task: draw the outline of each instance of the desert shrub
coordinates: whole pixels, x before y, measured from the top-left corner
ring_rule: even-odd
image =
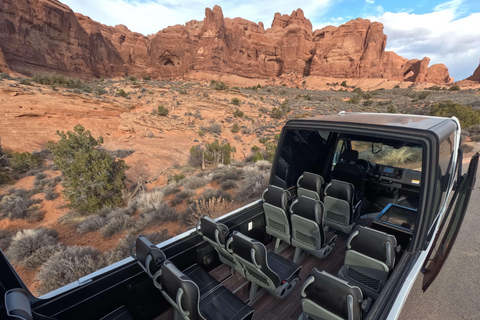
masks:
[[[260,165],[253,165],[247,166],[243,168],[244,182],[237,195],[236,199],[241,202],[260,197],[264,190],[268,187],[270,172],[265,168],[271,167],[270,163],[269,165],[265,164],[266,161],[260,161],[256,163]]]
[[[55,199],[58,198],[59,194],[55,192],[56,191],[52,188],[50,188],[43,194],[45,195],[45,199],[50,201]]]
[[[164,194],[162,190],[156,189],[154,189],[150,191],[142,191],[131,201],[136,203],[139,210],[142,211],[154,209],[162,203]]]
[[[264,160],[264,158],[261,152],[259,151],[261,150],[257,150],[253,155],[251,159],[252,162],[256,162],[259,161]]]
[[[457,85],[453,85],[447,90],[452,91],[459,91],[461,90],[459,86]]]
[[[46,178],[47,176],[45,173],[41,172],[37,174],[36,173],[35,180],[42,180]]]
[[[221,145],[217,139],[213,143],[205,143],[205,146],[200,145],[194,146],[190,149],[190,156],[189,160],[190,164],[194,166],[198,166],[202,164],[202,161],[207,164],[230,164],[231,160],[231,153],[236,151],[234,147],[231,146],[229,142],[222,142]]]
[[[353,104],[357,104],[359,103],[359,99],[354,97],[355,98],[352,98],[346,101],[348,103]]]
[[[93,215],[89,217],[88,217],[83,221],[79,224],[76,230],[80,233],[85,233],[95,231],[100,229],[106,225],[107,221],[107,220],[106,216],[98,215]]]
[[[108,154],[112,157],[123,159],[127,157],[135,152],[135,150],[129,149],[117,149],[115,150],[105,150]],[[102,148],[98,148],[103,150],[105,149]]]
[[[162,116],[167,116],[169,111],[168,108],[164,107],[163,105],[159,105],[157,111],[157,115]]]
[[[231,207],[232,202],[221,197],[215,198],[197,200],[191,207],[187,208],[187,211],[185,215],[185,220],[188,225],[195,225],[199,221],[201,217],[205,215],[210,217],[214,219],[219,217],[223,215],[228,212]]]
[[[226,180],[221,183],[221,188],[222,190],[226,190],[233,189],[237,187],[237,184],[235,180]]]
[[[390,113],[396,113],[398,112],[395,106],[393,105],[389,105],[387,108],[387,112]]]
[[[34,268],[40,266],[47,261],[56,253],[66,249],[68,247],[61,243],[56,243],[58,244],[44,246],[33,252],[29,258],[24,260],[24,266],[28,268]]]
[[[14,234],[12,231],[8,230],[2,230],[4,229],[0,230],[0,250],[4,251],[3,252],[7,251],[7,250],[11,243],[12,239],[12,237]]]
[[[202,193],[198,199],[199,200],[209,200],[213,198],[222,198],[228,201],[231,201],[232,199],[230,194],[222,190],[218,189],[216,189],[206,188],[203,193]]]
[[[185,180],[184,185],[184,189],[196,189],[204,186],[211,181],[207,178],[209,177],[202,177],[192,176],[186,179]]]
[[[241,179],[242,178],[240,170],[232,169],[234,170],[231,170],[220,172],[220,174],[217,178],[219,181],[221,183],[227,180],[232,180],[237,181]]]
[[[241,102],[238,98],[232,98],[231,101],[231,103],[237,106],[239,106]],[[238,108],[237,111],[239,111]],[[235,116],[235,113],[234,114]],[[243,114],[242,115],[243,117]]]
[[[272,108],[270,115],[272,118],[277,119],[283,118],[285,116],[291,111],[291,109],[288,105],[288,100],[284,100],[281,105],[281,106],[277,108],[277,107]]]
[[[128,92],[127,94],[124,89],[120,89],[118,92],[118,95],[124,98],[126,98],[128,96]]]
[[[110,237],[116,233],[124,230],[132,228],[136,226],[136,219],[128,215],[121,212],[113,212],[106,217],[107,224],[100,229],[100,231],[104,237]]]
[[[69,206],[76,209],[82,213],[92,213],[105,206],[112,206],[121,203],[122,199],[122,190],[126,188],[124,183],[125,175],[125,171],[128,167],[123,160],[115,160],[104,151],[100,150],[96,147],[103,143],[103,138],[96,139],[91,136],[90,132],[80,125],[74,126],[74,132],[68,131],[67,133],[56,131],[60,138],[57,143],[50,141],[48,146],[54,157],[54,163],[63,173],[64,194],[69,201]]]
[[[228,86],[223,82],[217,82],[215,81],[216,82],[212,82],[210,83],[214,85],[214,89],[217,90],[223,90],[228,89]],[[215,80],[211,80],[213,81]]]
[[[26,152],[21,153],[17,152],[15,152],[10,162],[11,167],[14,171],[19,172],[26,172],[32,169],[34,169],[42,166],[43,162],[41,158],[30,153]]]
[[[468,128],[475,125],[480,124],[480,110],[473,110],[472,106],[468,106],[464,105],[448,100],[449,101],[440,102],[435,104],[431,106],[430,111],[430,115],[444,117],[449,117],[456,116],[459,120],[462,128]]]
[[[105,266],[106,266],[105,260],[101,258],[101,253],[97,250],[91,247],[71,246],[62,251],[56,253],[46,262],[42,266],[37,276],[37,278],[40,282],[38,293],[43,294],[73,282]]]
[[[220,134],[222,131],[221,125],[216,123],[213,123],[209,125],[211,126],[205,127],[202,126],[201,129],[202,131],[211,133]]]
[[[470,145],[466,144],[462,144],[461,147],[464,153],[468,153],[473,151],[474,147]]]
[[[149,75],[145,75],[144,77],[143,75],[143,80],[146,81],[147,81],[151,80],[151,76]]]
[[[73,89],[73,88],[82,89],[88,88],[86,84],[79,79],[74,79],[66,78],[60,75],[35,75],[31,80],[40,84],[54,86],[60,86]]]
[[[185,175],[181,173],[179,174],[175,174],[168,179],[167,183],[173,183],[171,182],[177,183],[182,180],[185,179]]]
[[[27,265],[27,261],[32,255],[32,254],[44,247],[57,245],[58,232],[52,229],[39,228],[37,229],[26,229],[18,232],[13,236],[7,253],[9,258],[20,265],[25,266]]]
[[[236,117],[242,117],[244,116],[244,112],[238,109],[238,108],[234,111],[233,116]],[[237,105],[240,103],[236,104]]]
[[[39,209],[34,206],[42,201],[39,199],[32,199],[29,197],[33,194],[22,189],[17,189],[14,194],[7,195],[2,198],[0,202],[0,212],[1,216],[11,219],[22,219],[35,220],[39,218],[34,216]]]
[[[239,132],[240,128],[240,126],[236,123],[235,122],[231,129],[232,134],[233,133],[235,133]]]
[[[347,87],[347,82],[345,81],[344,81],[340,84],[342,85],[340,86]]]
[[[154,207],[148,210],[142,211],[140,215],[140,220],[138,223],[140,229],[146,226],[150,226],[168,221],[178,221],[178,213],[172,208],[168,206],[165,202],[161,202]]]
[[[366,100],[363,102],[363,106],[369,106],[373,105],[374,101],[372,100]]]
[[[176,184],[169,184],[165,186],[162,190],[165,196],[177,193],[181,190]]]
[[[181,203],[184,200],[195,195],[195,190],[189,189],[185,189],[176,194],[176,196],[170,201],[170,205],[173,206],[174,206]]]
[[[417,95],[417,97],[419,100],[423,100],[427,98],[427,97],[430,93],[431,92],[423,91],[421,93],[420,91]]]

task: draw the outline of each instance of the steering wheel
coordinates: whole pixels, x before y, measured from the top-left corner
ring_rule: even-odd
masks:
[[[357,165],[363,170],[366,172],[368,172],[371,168],[371,163],[368,161],[363,159],[359,159],[356,161],[356,165]]]

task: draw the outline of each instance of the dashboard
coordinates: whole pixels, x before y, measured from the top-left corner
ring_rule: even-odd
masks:
[[[381,180],[395,182],[404,185],[412,186],[416,187],[420,187],[421,183],[421,172],[409,169],[395,167],[376,164],[372,164],[367,172],[367,177],[375,178]]]

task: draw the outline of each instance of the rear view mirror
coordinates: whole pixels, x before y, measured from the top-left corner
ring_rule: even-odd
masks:
[[[377,154],[382,151],[382,144],[380,143],[372,143],[372,152],[373,154]]]

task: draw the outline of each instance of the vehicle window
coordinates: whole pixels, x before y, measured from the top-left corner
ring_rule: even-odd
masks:
[[[363,159],[377,164],[397,167],[409,169],[417,171],[421,171],[422,163],[422,148],[419,146],[406,146],[399,148],[395,148],[391,146],[379,143],[375,143],[374,149],[372,152],[372,143],[363,141],[352,141],[352,149],[359,151],[359,159]]]

